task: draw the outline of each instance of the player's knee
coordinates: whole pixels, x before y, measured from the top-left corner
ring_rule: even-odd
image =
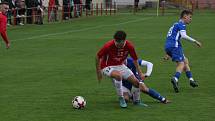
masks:
[[[130,98],[128,93],[126,92],[124,92],[123,95],[126,102],[130,102],[129,101]]]
[[[134,81],[133,86],[137,88],[139,88],[139,81]]]
[[[184,71],[189,71],[190,70],[189,63],[186,63],[184,66]]]
[[[177,64],[177,68],[181,70],[183,70],[185,66],[185,63],[183,62],[178,62]]]
[[[185,58],[184,64],[187,65],[189,65],[189,62],[188,58]]]
[[[120,75],[116,75],[115,78],[116,80],[121,81],[122,80],[122,76]]]
[[[129,80],[132,84],[134,87],[139,88],[139,80],[133,75],[130,76],[126,79]]]
[[[113,73],[112,71],[111,77],[114,78],[119,81],[122,80],[122,76],[120,72],[114,71]]]
[[[148,89],[149,90],[147,86],[144,84],[140,84],[139,87],[141,91],[141,92],[148,93]]]

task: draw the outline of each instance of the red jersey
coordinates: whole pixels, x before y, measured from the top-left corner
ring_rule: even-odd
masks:
[[[135,51],[134,47],[130,42],[126,40],[125,43],[124,47],[122,48],[117,48],[115,45],[114,40],[111,40],[109,41],[101,48],[97,54],[97,55],[101,61],[100,65],[101,69],[106,68],[104,67],[111,66],[122,65],[127,57],[129,53],[131,57],[135,60],[137,60],[137,55]]]
[[[0,12],[0,33],[3,33],[1,32],[6,31],[7,19],[7,17]]]
[[[7,37],[6,31],[7,25],[7,17],[6,16],[1,13],[3,12],[0,12],[0,32],[2,37],[5,42],[5,43],[9,43],[9,41]]]
[[[49,7],[54,7],[55,5],[55,0],[49,0]]]

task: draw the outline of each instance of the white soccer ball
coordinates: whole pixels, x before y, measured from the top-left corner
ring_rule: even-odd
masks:
[[[73,98],[75,99],[72,100],[72,106],[76,109],[83,109],[86,105],[86,100],[81,96],[77,96]]]

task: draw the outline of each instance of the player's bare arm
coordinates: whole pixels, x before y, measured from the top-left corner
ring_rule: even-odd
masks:
[[[134,64],[139,74],[139,75],[143,81],[145,79],[145,75],[143,74],[141,69],[137,61],[138,60],[134,60]]]
[[[180,34],[182,38],[186,40],[194,43],[199,47],[203,46],[202,45],[200,42],[187,35],[185,30],[181,31],[180,30]]]
[[[102,79],[102,75],[100,67],[100,62],[99,64],[100,60],[98,56],[96,56],[96,70],[97,78],[99,82],[100,83]]]
[[[164,61],[169,60],[171,57],[167,54],[165,54],[163,58]]]

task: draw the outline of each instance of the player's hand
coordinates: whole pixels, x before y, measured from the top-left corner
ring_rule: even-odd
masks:
[[[195,44],[199,47],[203,46],[202,45],[199,41],[195,41]]]
[[[166,54],[163,58],[164,61],[169,60],[171,57],[170,56]]]
[[[150,76],[147,76],[145,73],[144,75],[145,79],[148,77]]]
[[[141,80],[145,80],[146,76],[145,78],[145,74],[141,73],[140,75],[139,73]]]
[[[101,71],[97,71],[97,78],[99,83],[100,83],[102,79],[102,75]]]
[[[7,43],[6,45],[6,49],[9,49],[10,47],[10,43]]]

